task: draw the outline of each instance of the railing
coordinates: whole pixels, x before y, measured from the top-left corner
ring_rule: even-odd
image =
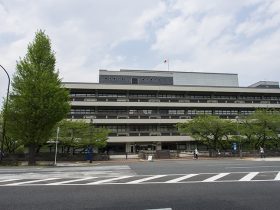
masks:
[[[143,102],[158,103],[162,102],[167,103],[165,102],[174,103],[246,103],[267,104],[276,104],[280,103],[280,97],[278,98],[273,98],[269,99],[261,98],[262,99],[256,98],[245,98],[239,97],[234,99],[232,98],[214,98],[216,97],[210,98],[192,98],[188,97],[184,98],[156,98],[150,97],[152,98],[146,97],[128,97],[130,98],[124,97],[104,97],[106,96],[98,97],[87,97],[79,96],[73,97],[72,95],[71,100],[72,101],[98,101],[105,102],[103,101],[114,102]]]

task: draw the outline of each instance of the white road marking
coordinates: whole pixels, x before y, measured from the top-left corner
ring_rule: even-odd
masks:
[[[224,167],[227,168],[276,168],[280,167],[280,166],[245,166],[247,167],[243,166],[245,167]]]
[[[172,208],[161,208],[159,209],[145,209],[148,210],[172,210]]]
[[[88,185],[99,184],[103,183],[107,183],[113,181],[119,180],[132,177],[133,176],[123,176],[119,177],[108,179],[98,181],[89,183],[86,184]]]
[[[213,182],[229,174],[230,173],[222,173],[218,174],[209,178],[202,181],[203,182]]]
[[[197,174],[189,174],[178,178],[167,181],[164,183],[176,183],[183,180],[193,177],[199,175]]]
[[[134,184],[139,183],[150,180],[163,177],[168,176],[166,175],[155,175],[157,176],[153,176],[149,177],[136,180],[129,182],[126,183],[128,184]]]
[[[70,183],[75,182],[87,180],[92,179],[98,178],[96,177],[85,177],[87,178],[76,179],[70,180],[59,182],[58,182],[47,184],[45,185],[57,185]]]
[[[4,180],[0,180],[0,182],[6,182],[20,180],[18,179],[8,179]]]
[[[48,178],[46,179],[34,180],[22,182],[13,183],[11,184],[7,184],[7,186],[15,186],[25,184],[27,184],[39,182],[48,181],[58,179],[60,178]]]
[[[128,184],[154,184],[177,183],[196,183],[219,182],[233,182],[248,181],[255,182],[276,181],[280,181],[280,171],[263,171],[261,172],[238,172],[216,173],[209,173],[187,174],[177,174],[156,175],[135,175],[103,177],[95,176],[90,177],[72,178],[70,179],[66,177],[53,178],[41,179],[35,179],[31,180],[21,179],[12,178],[0,179],[0,186],[16,186],[20,185],[27,186],[42,186],[49,185],[64,185],[82,186],[100,184]],[[258,180],[254,179],[259,173],[264,174],[267,173],[276,176],[268,180]],[[244,176],[240,179],[238,178],[234,180],[218,180],[221,178],[229,174],[239,174]],[[198,177],[196,181],[191,181],[187,179],[199,175],[208,175],[213,177],[205,179]],[[100,179],[92,183],[85,180]],[[166,180],[155,180],[162,177],[166,177]],[[124,180],[127,178],[134,178],[130,180]],[[74,183],[81,181],[86,181],[82,183]],[[113,182],[119,180],[119,182]],[[175,175],[178,177],[174,178]],[[61,179],[57,181],[56,179]],[[11,183],[4,183],[9,182]],[[50,181],[54,180],[56,181]]]
[[[251,172],[249,173],[239,180],[240,181],[251,181],[255,176],[259,174],[259,172]]]
[[[278,172],[278,173],[274,179],[275,180],[280,180],[280,172]]]

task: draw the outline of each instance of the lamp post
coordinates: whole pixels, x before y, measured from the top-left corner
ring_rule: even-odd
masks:
[[[241,160],[242,156],[242,150],[241,139],[239,129],[238,125],[239,127],[239,116],[236,116],[237,128],[237,135],[239,139],[239,155]]]
[[[3,128],[2,137],[1,148],[0,161],[2,161],[3,157],[2,152],[3,154],[4,142],[5,138],[6,126],[6,119],[7,118],[3,117]],[[8,79],[8,83],[7,94],[5,104],[5,110],[7,110],[8,102],[9,93],[10,81],[10,77],[8,73],[4,67],[0,64],[0,67],[4,70],[7,75]]]
[[[54,166],[57,166],[57,149],[58,141],[59,137],[60,127],[57,127],[57,133],[56,134],[58,135],[56,135],[55,150],[55,155]]]

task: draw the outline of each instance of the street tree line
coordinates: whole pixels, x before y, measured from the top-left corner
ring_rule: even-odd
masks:
[[[104,128],[97,128],[92,124],[86,122],[82,120],[78,121],[62,120],[56,125],[59,129],[59,138],[58,138],[62,153],[71,154],[69,153],[75,154],[75,151],[78,150],[85,151],[88,146],[98,149],[102,149],[102,148],[106,147],[108,138],[109,130]],[[52,133],[53,133],[51,140],[49,142],[53,143],[56,141],[57,129],[53,129]]]
[[[46,146],[50,147],[54,147],[57,140],[57,128],[59,128],[58,139],[58,144],[61,149],[61,153],[68,154],[75,154],[75,150],[85,151],[88,146],[92,146],[93,148],[100,149],[106,147],[107,143],[108,135],[110,131],[104,128],[97,128],[92,124],[86,122],[82,120],[76,121],[68,120],[64,119],[57,123],[54,127],[50,132],[50,136],[48,140],[37,145],[36,150],[37,155],[42,147]],[[26,146],[24,141],[20,138],[12,138],[11,127],[8,127],[6,138],[4,142],[4,150],[6,154],[10,154],[23,153]],[[3,123],[3,118],[0,114],[0,128]],[[0,139],[2,142],[2,135]]]
[[[189,135],[194,139],[202,143],[207,146],[209,150],[211,155],[219,150],[223,150],[227,149],[231,147],[231,143],[236,142],[249,145],[249,149],[255,150],[261,147],[275,149],[280,149],[280,140],[279,136],[280,132],[280,115],[279,111],[273,110],[261,109],[257,109],[253,114],[246,116],[239,116],[234,120],[222,119],[217,116],[209,115],[201,115],[188,122],[177,124],[178,128],[181,133]]]
[[[61,128],[61,139],[60,144],[66,147],[67,152],[68,151],[88,145],[99,147],[105,147],[108,131],[102,129],[98,129],[91,126],[84,122],[75,122],[61,121],[66,118],[70,110],[69,97],[69,92],[63,86],[59,77],[59,72],[56,68],[56,62],[55,53],[52,51],[50,38],[46,35],[44,31],[40,30],[36,32],[34,41],[29,44],[27,50],[27,54],[17,62],[15,74],[13,76],[11,85],[12,89],[9,96],[7,110],[3,106],[1,118],[5,119],[6,125],[5,139],[1,139],[1,144],[4,144],[4,152],[13,153],[28,147],[28,165],[35,165],[36,161],[36,157],[42,146],[53,138],[54,131],[59,125]]]

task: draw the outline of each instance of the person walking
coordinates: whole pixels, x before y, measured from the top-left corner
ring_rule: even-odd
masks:
[[[194,152],[195,156],[195,159],[198,159],[198,149],[196,148]]]
[[[260,147],[260,154],[261,158],[264,158],[264,148],[262,147]]]

